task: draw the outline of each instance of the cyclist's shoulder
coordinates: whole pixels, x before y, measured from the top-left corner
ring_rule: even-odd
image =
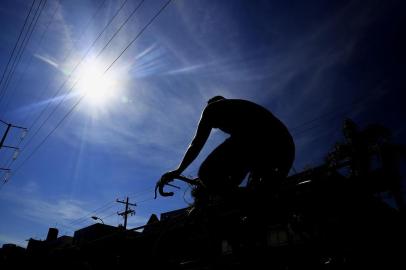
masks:
[[[203,111],[203,115],[211,116],[212,115],[227,114],[231,114],[239,112],[242,113],[248,113],[262,107],[259,105],[250,101],[239,99],[223,99],[225,100],[220,100],[206,105],[206,106]]]

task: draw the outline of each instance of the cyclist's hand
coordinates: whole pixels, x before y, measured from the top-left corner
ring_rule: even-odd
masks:
[[[163,188],[164,188],[165,185],[172,181],[180,175],[180,173],[176,170],[172,171],[170,171],[162,175],[161,177],[156,184],[155,191],[155,197],[156,199],[156,194],[158,189],[160,195],[163,196],[172,196],[173,194],[173,192],[164,192]]]
[[[174,170],[172,171],[166,172],[166,173],[162,175],[160,181],[159,179],[160,184],[162,184],[164,185],[172,181],[181,174],[176,170]]]

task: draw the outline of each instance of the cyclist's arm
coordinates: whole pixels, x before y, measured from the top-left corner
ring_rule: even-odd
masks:
[[[207,115],[207,111],[205,110],[202,114],[201,119],[200,119],[196,133],[183,158],[182,161],[176,170],[179,174],[183,172],[194,160],[198,155],[202,149],[208,138],[210,134],[212,128],[209,120]]]

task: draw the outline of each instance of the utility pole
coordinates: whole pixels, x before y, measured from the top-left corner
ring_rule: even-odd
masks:
[[[127,223],[127,219],[128,215],[134,215],[135,213],[135,211],[128,207],[131,206],[136,206],[136,204],[129,203],[129,196],[128,198],[127,196],[126,201],[121,201],[117,199],[116,202],[120,203],[125,204],[125,211],[121,212],[122,213],[117,212],[118,215],[123,216],[124,220],[124,228],[126,231]]]
[[[10,124],[0,119],[0,123],[2,123],[7,126],[6,130],[3,135],[0,141],[0,149],[4,147],[7,148],[11,148],[16,150],[13,156],[13,160],[15,160],[17,157],[19,149],[18,147],[4,145],[4,143],[11,128],[15,128],[22,129],[25,133],[27,130],[26,128]],[[4,183],[6,183],[7,182],[10,175],[10,169],[8,168],[1,168],[0,166],[0,171],[4,171],[6,172],[6,176],[4,178]],[[23,139],[23,136],[20,138]]]
[[[3,147],[17,149],[15,150],[19,149],[17,147],[9,146],[4,145],[4,142],[11,128],[16,128],[21,129],[25,131],[27,130],[26,128],[14,125],[13,125],[2,120],[0,120],[0,122],[6,125],[7,125],[6,131],[4,133],[0,142],[0,150]]]

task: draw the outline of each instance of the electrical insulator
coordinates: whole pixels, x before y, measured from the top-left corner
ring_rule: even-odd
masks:
[[[24,129],[21,134],[20,139],[23,140],[27,134],[27,130],[25,129]]]
[[[9,171],[7,171],[4,176],[3,178],[3,182],[6,183],[9,181],[11,174]]]
[[[19,149],[15,150],[15,151],[12,158],[14,159],[12,160],[16,160],[19,154]]]

